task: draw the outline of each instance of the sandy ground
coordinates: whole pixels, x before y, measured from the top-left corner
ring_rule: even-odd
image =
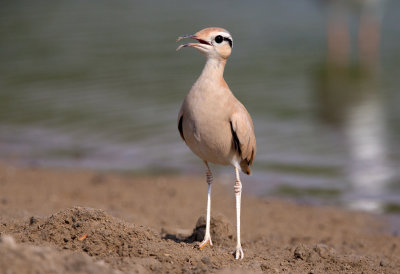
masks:
[[[386,221],[382,217],[334,208],[304,206],[277,200],[264,200],[244,195],[242,210],[242,240],[245,256],[244,260],[236,261],[231,254],[235,246],[235,204],[232,184],[228,187],[217,180],[213,185],[212,202],[212,233],[214,248],[206,248],[200,251],[196,247],[204,232],[204,219],[207,187],[203,177],[165,175],[149,177],[90,171],[62,170],[14,167],[3,163],[0,168],[0,273],[114,273],[181,272],[198,273],[202,272],[243,273],[265,272],[270,273],[400,273],[400,238],[389,234]],[[245,187],[247,178],[243,177]]]

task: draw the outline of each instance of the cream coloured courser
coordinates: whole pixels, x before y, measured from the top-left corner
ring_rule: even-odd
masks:
[[[178,128],[182,138],[193,152],[204,161],[207,169],[206,173],[208,186],[208,192],[206,226],[206,231],[204,239],[199,246],[201,250],[208,244],[212,246],[210,231],[211,189],[213,178],[208,162],[218,164],[235,166],[236,180],[234,187],[236,199],[237,231],[237,243],[234,255],[236,259],[242,259],[244,255],[241,245],[240,236],[240,215],[242,186],[239,175],[239,168],[246,174],[251,174],[250,167],[256,154],[256,142],[253,123],[251,118],[245,107],[238,101],[230,90],[223,77],[224,68],[227,60],[231,53],[233,41],[229,32],[223,28],[205,28],[193,35],[179,36],[178,41],[184,38],[195,38],[199,43],[189,43],[179,46],[177,50],[183,47],[191,47],[195,48],[205,55],[207,59],[205,66],[200,76],[194,84],[184,100],[178,116]]]

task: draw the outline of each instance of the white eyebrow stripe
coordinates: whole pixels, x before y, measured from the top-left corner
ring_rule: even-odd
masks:
[[[219,35],[221,35],[223,38],[223,40],[228,42],[231,48],[233,47],[233,40],[230,34],[231,33],[225,32],[218,32],[213,35],[214,38]]]
[[[231,37],[230,33],[224,32],[218,32],[213,35],[215,37],[219,35],[223,36],[224,38],[228,38],[233,41],[232,37]]]

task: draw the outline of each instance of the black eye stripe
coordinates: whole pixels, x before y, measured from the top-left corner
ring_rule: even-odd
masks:
[[[219,44],[223,42],[223,41],[227,41],[229,44],[232,49],[232,46],[233,42],[231,38],[225,37],[224,37],[221,35],[217,35],[214,39],[215,42]]]
[[[231,39],[226,37],[223,37],[223,40],[228,42],[231,48],[232,48],[232,45],[233,43]]]

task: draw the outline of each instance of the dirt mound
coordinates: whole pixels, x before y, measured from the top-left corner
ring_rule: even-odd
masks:
[[[89,256],[82,254],[67,252],[61,252],[49,247],[41,247],[27,246],[15,243],[14,239],[10,236],[3,236],[0,240],[0,268],[3,273],[88,273],[92,274],[113,273],[118,273],[102,262],[94,262]]]
[[[107,214],[103,210],[79,207],[64,210],[43,219],[32,217],[30,218],[28,224],[23,224],[17,229],[12,229],[18,233],[13,234],[17,241],[24,243],[28,242],[37,245],[52,245],[64,250],[81,251],[91,256],[104,261],[122,270],[127,269],[131,270],[138,268],[137,262],[140,258],[149,257],[156,253],[154,251],[162,241],[160,236],[149,228],[126,223]],[[154,270],[159,265],[156,260],[152,261],[147,260],[145,264],[150,270]],[[135,258],[138,260],[127,260],[127,258]]]
[[[59,249],[85,253],[96,260],[100,260],[105,262],[118,270],[131,272],[152,271],[164,272],[173,271],[183,272],[188,271],[198,271],[202,272],[222,268],[230,261],[235,261],[230,253],[232,248],[228,244],[220,246],[214,245],[213,249],[206,249],[200,252],[196,247],[198,237],[202,237],[203,218],[199,218],[195,229],[190,239],[178,240],[176,236],[174,240],[164,238],[156,232],[149,228],[126,223],[105,213],[103,210],[79,207],[64,210],[45,218],[30,217],[28,221],[22,224],[7,225],[4,233],[10,233],[18,242],[40,246],[51,246]],[[212,232],[215,236],[216,242],[225,243],[223,238],[232,238],[230,225],[220,216],[212,219]],[[232,246],[234,241],[230,240]]]
[[[218,215],[215,217],[211,217],[210,222],[210,231],[212,239],[214,245],[220,245],[230,246],[234,241],[234,233],[232,227],[227,218],[222,215]],[[189,236],[188,241],[195,241],[201,242],[204,238],[206,226],[206,216],[201,216],[197,221],[196,225],[191,236]]]
[[[160,242],[160,236],[155,232],[150,229],[126,223],[120,220],[107,215],[104,211],[96,209],[78,207],[74,207],[54,214],[47,218],[41,219],[31,217],[27,226],[23,226],[19,233],[15,236],[17,240],[24,242],[28,241],[37,244],[50,243],[63,249],[83,251],[91,256],[96,256],[101,258],[105,255],[110,256],[119,256],[123,257],[128,256],[143,257],[148,249],[144,246],[146,241],[156,242]]]

